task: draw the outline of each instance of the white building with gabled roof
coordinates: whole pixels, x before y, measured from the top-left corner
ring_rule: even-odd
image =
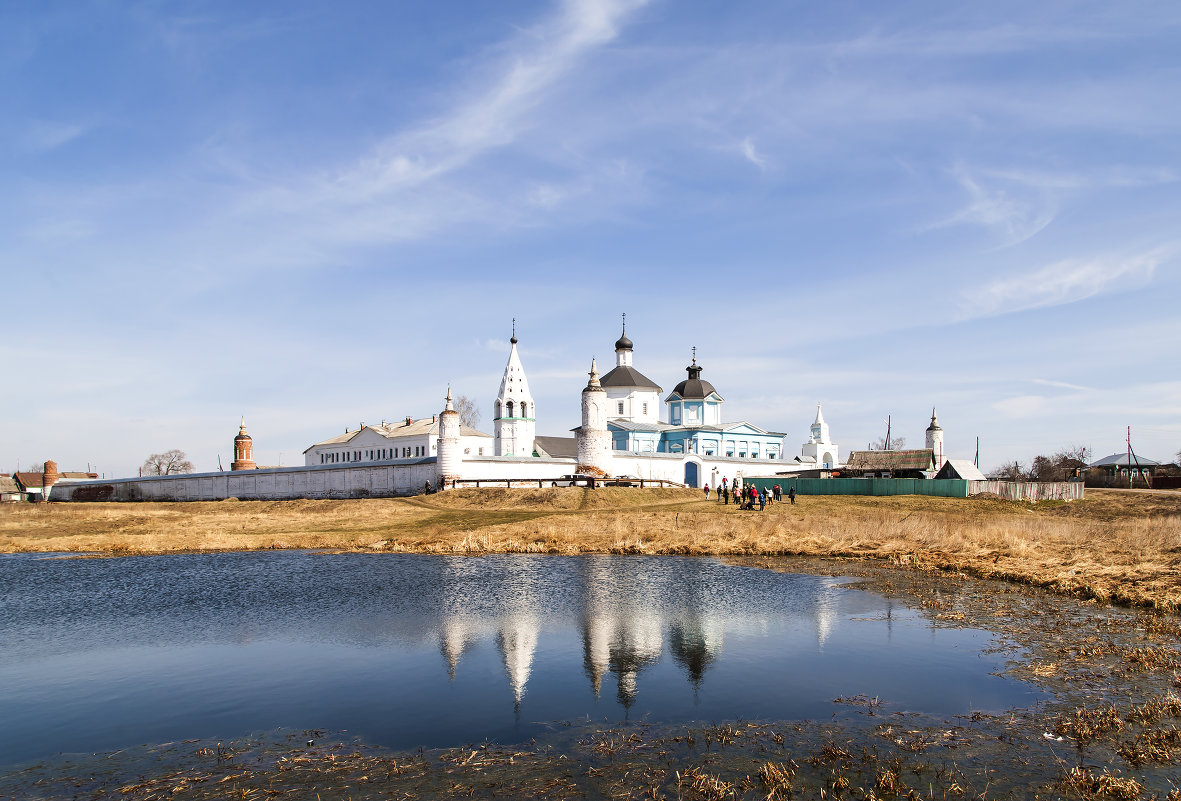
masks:
[[[438,414],[429,418],[415,419],[408,417],[395,423],[383,422],[379,425],[361,425],[355,429],[346,428],[345,433],[312,445],[304,451],[305,465],[310,466],[379,462],[437,456],[440,423]],[[493,439],[490,435],[466,426],[460,426],[460,448],[465,457],[493,455]]]

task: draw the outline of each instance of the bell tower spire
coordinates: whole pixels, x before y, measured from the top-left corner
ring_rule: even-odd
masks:
[[[529,457],[533,455],[536,423],[535,406],[518,351],[514,317],[510,347],[510,352],[494,407],[493,425],[494,429],[494,453],[498,456],[510,456]]]

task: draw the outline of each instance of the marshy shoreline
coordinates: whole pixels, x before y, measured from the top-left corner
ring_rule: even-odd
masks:
[[[974,712],[953,717],[916,714],[868,693],[831,699],[832,717],[810,720],[719,720],[664,725],[644,720],[554,720],[547,725],[548,734],[520,743],[473,743],[454,747],[397,751],[366,742],[345,731],[277,730],[222,740],[197,739],[140,746],[113,753],[66,755],[0,771],[0,797],[161,799],[366,798],[657,798],[676,799],[861,798],[1181,798],[1173,773],[1181,755],[1181,649],[1181,620],[1149,610],[1112,607],[1090,599],[1068,598],[1005,581],[987,581],[952,572],[918,570],[880,562],[774,557],[729,557],[727,561],[752,568],[854,577],[853,587],[887,595],[921,611],[933,627],[989,629],[999,637],[994,648],[1008,658],[1005,674],[1036,686],[1044,695],[1028,706],[999,713]]]
[[[1144,494],[1091,489],[1084,501],[1027,503],[988,498],[801,496],[796,504],[773,504],[762,512],[740,511],[693,490],[609,488],[547,488],[534,490],[476,489],[397,499],[237,501],[175,503],[11,505],[0,509],[0,553],[52,552],[121,556],[192,552],[316,549],[458,555],[505,553],[594,554],[662,554],[745,557],[798,556],[879,563],[888,566],[953,572],[1041,587],[1060,594],[1175,613],[1181,610],[1181,493]]]

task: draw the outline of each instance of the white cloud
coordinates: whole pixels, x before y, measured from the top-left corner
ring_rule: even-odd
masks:
[[[1004,416],[1012,418],[1026,418],[1042,416],[1051,411],[1051,400],[1041,395],[1023,395],[1006,399],[992,404],[993,408]]]
[[[1057,204],[1049,194],[1032,195],[1028,191],[1018,192],[1012,187],[1005,188],[985,186],[961,168],[956,170],[958,182],[968,196],[968,204],[947,218],[927,226],[927,230],[966,224],[979,226],[996,232],[1000,237],[1004,246],[1014,245],[1029,239],[1045,228],[1054,218]]]
[[[41,121],[28,124],[21,138],[22,143],[26,149],[35,152],[47,152],[55,150],[85,135],[90,130],[89,126],[75,123],[54,123]]]
[[[1067,389],[1082,391],[1090,391],[1091,388],[1078,385],[1067,382],[1047,379],[1034,378],[1029,380],[1033,383],[1054,388]]]
[[[746,137],[741,144],[742,155],[749,161],[761,170],[765,170],[767,162],[764,156],[759,153],[750,137]]]
[[[1072,303],[1107,292],[1138,287],[1150,281],[1157,267],[1171,257],[1172,247],[1161,247],[1148,252],[1129,257],[1099,257],[1087,260],[1068,259],[1052,263],[1034,272],[999,279],[984,286],[971,288],[965,295],[964,307],[971,316],[984,316]]]

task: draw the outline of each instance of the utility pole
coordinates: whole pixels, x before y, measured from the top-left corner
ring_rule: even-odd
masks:
[[[891,435],[891,417],[892,416],[888,415],[887,422],[887,431],[885,439],[884,450],[893,450],[892,446]]]
[[[1126,463],[1129,476],[1129,488],[1131,489],[1134,485],[1134,474],[1132,470],[1132,464],[1130,440],[1130,425],[1127,428],[1126,442],[1127,448],[1126,459]]]
[[[976,440],[976,448],[975,452],[974,465],[979,469],[979,438],[977,435]]]

